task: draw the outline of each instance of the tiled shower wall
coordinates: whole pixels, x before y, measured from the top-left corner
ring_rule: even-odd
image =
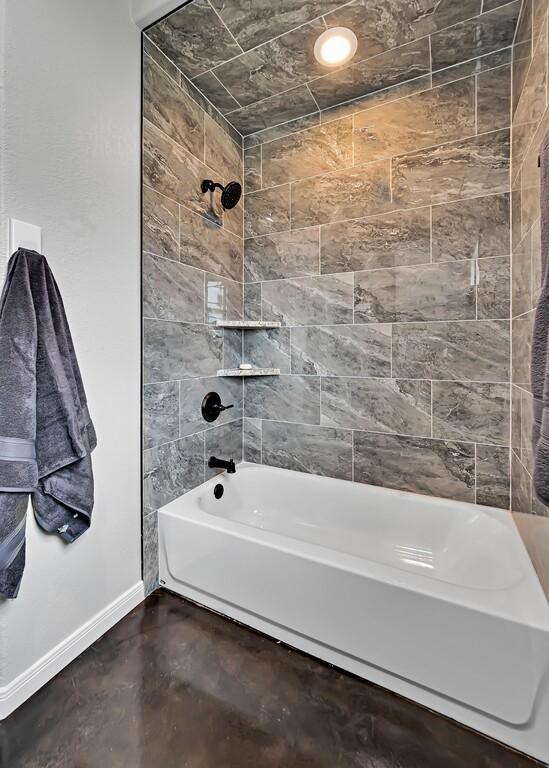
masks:
[[[210,196],[201,194],[200,183],[205,177],[218,181],[242,180],[242,138],[221,118],[170,62],[147,41],[144,59],[143,197],[143,257],[144,487],[144,574],[147,592],[155,587],[158,579],[157,552],[157,509],[195,487],[213,474],[207,466],[208,456],[215,454],[240,460],[242,453],[242,381],[216,378],[216,370],[240,363],[241,345],[240,332],[218,330],[214,322],[242,318],[243,205],[223,216],[216,191],[210,212]],[[212,429],[201,417],[200,406],[205,393],[217,390],[225,403],[235,407],[223,414]]]
[[[510,65],[503,51],[412,81],[316,116],[312,127],[302,120],[245,138],[245,178],[244,305],[246,318],[282,321],[281,330],[247,332],[244,339],[245,361],[281,369],[281,377],[246,379],[244,391],[244,458],[282,467],[502,507],[509,505],[510,363]]]

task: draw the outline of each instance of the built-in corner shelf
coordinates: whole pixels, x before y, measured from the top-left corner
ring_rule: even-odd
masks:
[[[280,369],[274,368],[259,368],[243,369],[237,368],[235,369],[226,369],[218,370],[217,375],[219,377],[242,377],[265,376],[275,376],[280,375]]]
[[[254,330],[261,329],[268,329],[281,328],[281,322],[259,321],[217,321],[216,327],[230,329]]]

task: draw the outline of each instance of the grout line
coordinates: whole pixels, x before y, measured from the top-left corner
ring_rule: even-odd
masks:
[[[221,16],[214,7],[210,0],[207,0],[208,4],[223,26],[227,31],[231,37],[242,53],[244,53],[244,50],[234,35]]]

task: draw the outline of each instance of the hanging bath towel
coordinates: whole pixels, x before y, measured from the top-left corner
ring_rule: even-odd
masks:
[[[25,566],[25,521],[30,493],[36,520],[46,532],[58,535],[70,544],[89,528],[93,506],[93,480],[91,453],[96,445],[95,431],[89,415],[85,393],[60,293],[46,259],[36,252],[20,249],[10,258],[7,277],[0,301],[0,594],[7,598],[16,598]]]

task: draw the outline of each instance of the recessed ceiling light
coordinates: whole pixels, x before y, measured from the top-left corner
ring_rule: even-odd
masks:
[[[320,35],[316,41],[314,48],[314,53],[317,60],[322,64],[326,66],[338,66],[348,62],[353,57],[356,52],[358,44],[357,38],[352,30],[344,27],[335,27],[327,30]]]

